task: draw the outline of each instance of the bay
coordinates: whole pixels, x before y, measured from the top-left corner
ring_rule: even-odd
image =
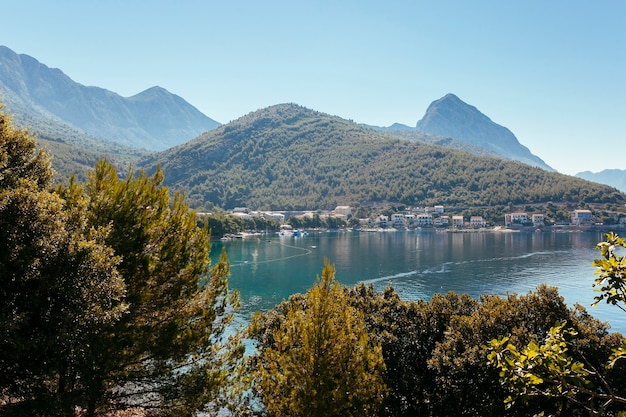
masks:
[[[251,238],[214,242],[211,253],[214,261],[225,248],[231,263],[230,287],[240,292],[242,303],[241,315],[244,320],[254,312],[270,309],[292,294],[306,292],[321,272],[325,257],[336,266],[336,278],[343,284],[352,286],[360,282],[372,283],[379,292],[390,283],[404,300],[430,299],[434,293],[458,292],[477,297],[486,293],[504,296],[508,293],[524,294],[535,289],[542,283],[557,287],[568,305],[581,304],[594,316],[611,324],[612,330],[626,333],[626,314],[614,306],[603,304],[591,308],[595,293],[593,287],[595,268],[590,264],[600,255],[594,246],[605,238],[601,232],[493,232],[451,233],[425,232],[417,231],[364,232],[352,231],[328,232],[314,232],[302,237],[266,235]]]

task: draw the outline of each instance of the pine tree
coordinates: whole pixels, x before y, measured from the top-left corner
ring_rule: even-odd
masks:
[[[124,285],[116,269],[118,259],[104,242],[108,229],[87,227],[85,211],[78,208],[72,213],[65,209],[65,201],[49,189],[52,173],[47,155],[42,151],[36,151],[36,143],[26,130],[16,130],[11,124],[9,116],[0,112],[0,353],[0,393],[3,397],[0,406],[3,415],[71,415],[82,393],[76,383],[81,372],[92,365],[92,360],[85,346],[101,328],[120,318],[126,308],[123,302]]]
[[[260,346],[257,358],[256,387],[262,399],[267,414],[271,416],[375,416],[386,392],[380,373],[384,370],[381,348],[370,339],[366,331],[363,316],[357,310],[350,306],[347,291],[334,278],[336,269],[326,261],[322,273],[315,285],[302,299],[292,298],[287,310],[279,325],[271,329],[263,329],[264,317],[260,315],[255,317],[251,326],[252,333],[260,334],[270,330],[272,343]],[[276,312],[270,312],[265,315],[270,318]]]
[[[233,375],[243,351],[237,336],[229,337],[231,320],[238,303],[237,294],[228,292],[229,263],[225,253],[213,268],[209,258],[210,243],[207,228],[197,228],[195,213],[189,210],[181,194],[170,198],[168,189],[160,185],[164,174],[159,171],[153,176],[130,172],[125,180],[119,179],[114,168],[104,160],[98,163],[87,184],[77,184],[72,178],[67,185],[51,190],[52,171],[46,152],[36,151],[36,143],[27,131],[15,129],[0,107],[0,370],[0,415],[73,416],[78,408],[91,417],[111,410],[142,407],[152,415],[193,416],[198,410],[219,411],[229,397],[237,394]]]
[[[110,227],[106,242],[121,259],[117,268],[125,283],[127,312],[91,346],[95,356],[99,357],[98,365],[87,378],[89,389],[88,414],[112,405],[122,408],[139,405],[164,415],[190,415],[197,410],[216,405],[217,398],[223,395],[229,382],[229,374],[244,351],[236,340],[227,340],[226,333],[238,303],[238,294],[228,292],[229,263],[224,254],[215,267],[210,268],[210,242],[207,228],[197,228],[195,212],[189,210],[181,195],[177,193],[171,201],[168,189],[162,186],[163,174],[159,169],[153,176],[130,171],[125,179],[119,179],[115,168],[106,161],[99,161],[82,194],[88,201],[89,224],[95,228]],[[67,196],[78,193],[71,186],[61,194]]]

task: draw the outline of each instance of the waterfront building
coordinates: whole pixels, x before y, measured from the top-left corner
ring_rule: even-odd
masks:
[[[484,228],[487,226],[487,222],[484,220],[482,216],[471,216],[470,219],[470,226],[473,228]]]
[[[592,212],[589,210],[574,210],[571,214],[571,224],[576,226],[587,225],[591,225],[593,221]]]
[[[452,217],[452,227],[457,228],[463,228],[464,226],[464,220],[463,216],[456,215]]]
[[[513,213],[509,213],[505,214],[505,226],[507,227],[511,226],[515,224],[519,225],[523,225],[527,223],[529,223],[529,221],[527,213],[523,212],[517,212]]]

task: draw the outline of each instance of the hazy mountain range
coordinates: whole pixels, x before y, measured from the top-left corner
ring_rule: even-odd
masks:
[[[103,88],[82,85],[73,81],[59,69],[50,68],[30,56],[16,53],[4,46],[0,46],[0,89],[4,103],[10,112],[16,115],[17,119],[22,120],[24,114],[28,114],[31,119],[47,119],[83,132],[94,137],[128,146],[153,150],[162,150],[185,142],[220,125],[219,123],[206,116],[179,96],[175,95],[160,87],[153,87],[131,97],[126,98]]]
[[[368,127],[293,104],[281,104],[251,113],[223,126],[203,114],[183,99],[157,86],[128,98],[98,87],[88,87],[74,82],[59,69],[52,69],[30,57],[0,46],[0,92],[2,101],[18,126],[28,127],[53,156],[53,165],[62,180],[74,172],[81,175],[104,155],[122,168],[132,165],[154,170],[158,163],[165,168],[167,185],[186,193],[195,207],[247,205],[262,208],[304,208],[329,207],[334,204],[389,201],[407,204],[437,203],[471,206],[543,201],[588,202],[622,201],[625,197],[613,189],[552,172],[551,168],[522,145],[509,130],[493,122],[474,107],[450,94],[432,103],[415,127],[395,124],[387,128]]]
[[[588,171],[580,172],[575,176],[589,181],[597,182],[597,183],[609,185],[618,189],[621,191],[626,193],[626,170],[614,169],[607,169],[597,173],[595,173]]]

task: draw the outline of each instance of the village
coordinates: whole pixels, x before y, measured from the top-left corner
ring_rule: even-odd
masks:
[[[530,213],[519,211],[504,214],[501,222],[489,221],[478,215],[465,216],[456,214],[447,214],[445,207],[441,205],[426,207],[409,208],[389,214],[377,214],[363,218],[357,218],[352,207],[343,205],[337,206],[334,210],[300,211],[252,211],[244,207],[237,207],[227,213],[232,216],[244,219],[255,218],[273,219],[279,223],[282,229],[290,229],[294,219],[299,219],[298,224],[307,224],[306,220],[317,218],[324,220],[332,219],[332,224],[355,229],[370,231],[406,230],[417,229],[430,229],[440,231],[518,230],[552,230],[621,229],[626,228],[626,213],[611,213],[611,224],[605,224],[589,209],[576,209],[571,211],[569,219],[556,222],[547,219],[545,215],[537,212]]]

